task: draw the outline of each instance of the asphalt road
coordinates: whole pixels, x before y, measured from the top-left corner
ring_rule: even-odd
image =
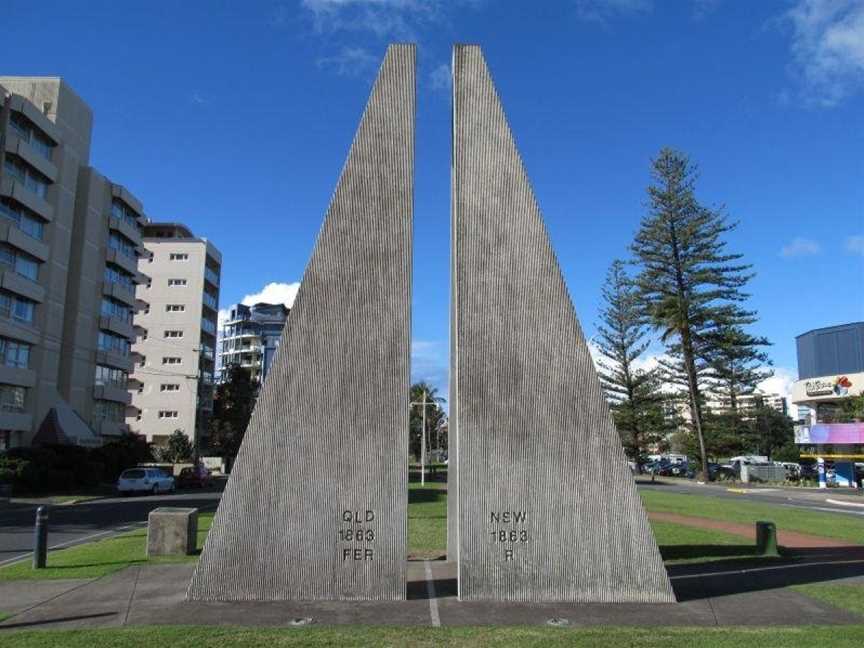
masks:
[[[85,501],[77,504],[49,506],[49,549],[58,549],[145,525],[149,511],[161,506],[195,507],[202,511],[214,511],[222,492],[197,490],[169,495],[115,497]],[[37,504],[33,503],[14,502],[0,506],[0,565],[16,561],[30,554],[33,548],[33,529]]]
[[[864,496],[858,496],[852,489],[812,489],[757,487],[750,487],[746,485],[700,484],[694,481],[682,479],[664,478],[653,484],[646,478],[640,478],[637,482],[640,489],[708,496],[745,502],[755,502],[843,514],[864,517],[864,507],[834,504],[825,500],[832,499],[843,499],[864,505]]]
[[[151,510],[161,506],[181,506],[196,507],[203,511],[215,511],[222,493],[218,491],[193,491],[171,495],[143,496],[91,500],[78,504],[51,506],[49,514],[49,549],[58,549],[144,525]],[[732,491],[725,485],[702,485],[686,480],[667,479],[653,484],[640,478],[638,488],[665,492],[688,493],[721,498],[832,512],[864,517],[864,507],[839,506],[825,500],[839,497],[856,500],[849,492],[832,489],[826,491],[773,488],[736,488]],[[33,527],[37,505],[32,503],[13,503],[0,507],[0,566],[29,555],[33,546]],[[860,497],[860,502],[864,505],[864,497]]]

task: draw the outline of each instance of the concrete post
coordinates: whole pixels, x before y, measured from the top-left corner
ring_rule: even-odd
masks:
[[[758,554],[762,556],[780,556],[777,543],[777,538],[776,527],[774,523],[769,521],[760,521],[756,523],[756,542]]]

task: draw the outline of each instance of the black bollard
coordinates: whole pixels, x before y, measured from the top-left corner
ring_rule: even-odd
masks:
[[[38,506],[36,513],[36,520],[34,534],[33,568],[38,569],[45,568],[46,564],[47,552],[48,526],[48,508],[45,506]]]

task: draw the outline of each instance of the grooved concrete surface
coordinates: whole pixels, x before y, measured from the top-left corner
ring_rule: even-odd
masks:
[[[386,54],[333,197],[281,341],[280,349],[264,386],[188,592],[190,600],[400,600],[405,598],[410,308],[415,92],[415,46],[391,45]]]
[[[612,420],[539,209],[480,49],[474,46],[457,46],[454,51],[453,219],[451,401],[451,470],[457,472],[450,484],[450,559],[457,562],[461,600],[620,602],[673,602],[674,596]]]

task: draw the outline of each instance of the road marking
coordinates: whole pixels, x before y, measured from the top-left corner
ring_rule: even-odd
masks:
[[[48,547],[48,551],[61,549],[78,544],[84,543],[90,540],[106,535],[124,532],[136,528],[135,525],[128,525],[114,529],[93,534]],[[2,566],[23,560],[32,555],[32,551],[14,557],[0,562],[0,566]]]
[[[429,599],[431,623],[433,627],[439,627],[441,624],[438,607],[437,597],[429,561],[424,561],[427,590],[427,594]]]
[[[825,500],[827,502],[835,505],[855,507],[864,508],[864,503],[846,502],[848,501],[836,500],[830,498]]]

